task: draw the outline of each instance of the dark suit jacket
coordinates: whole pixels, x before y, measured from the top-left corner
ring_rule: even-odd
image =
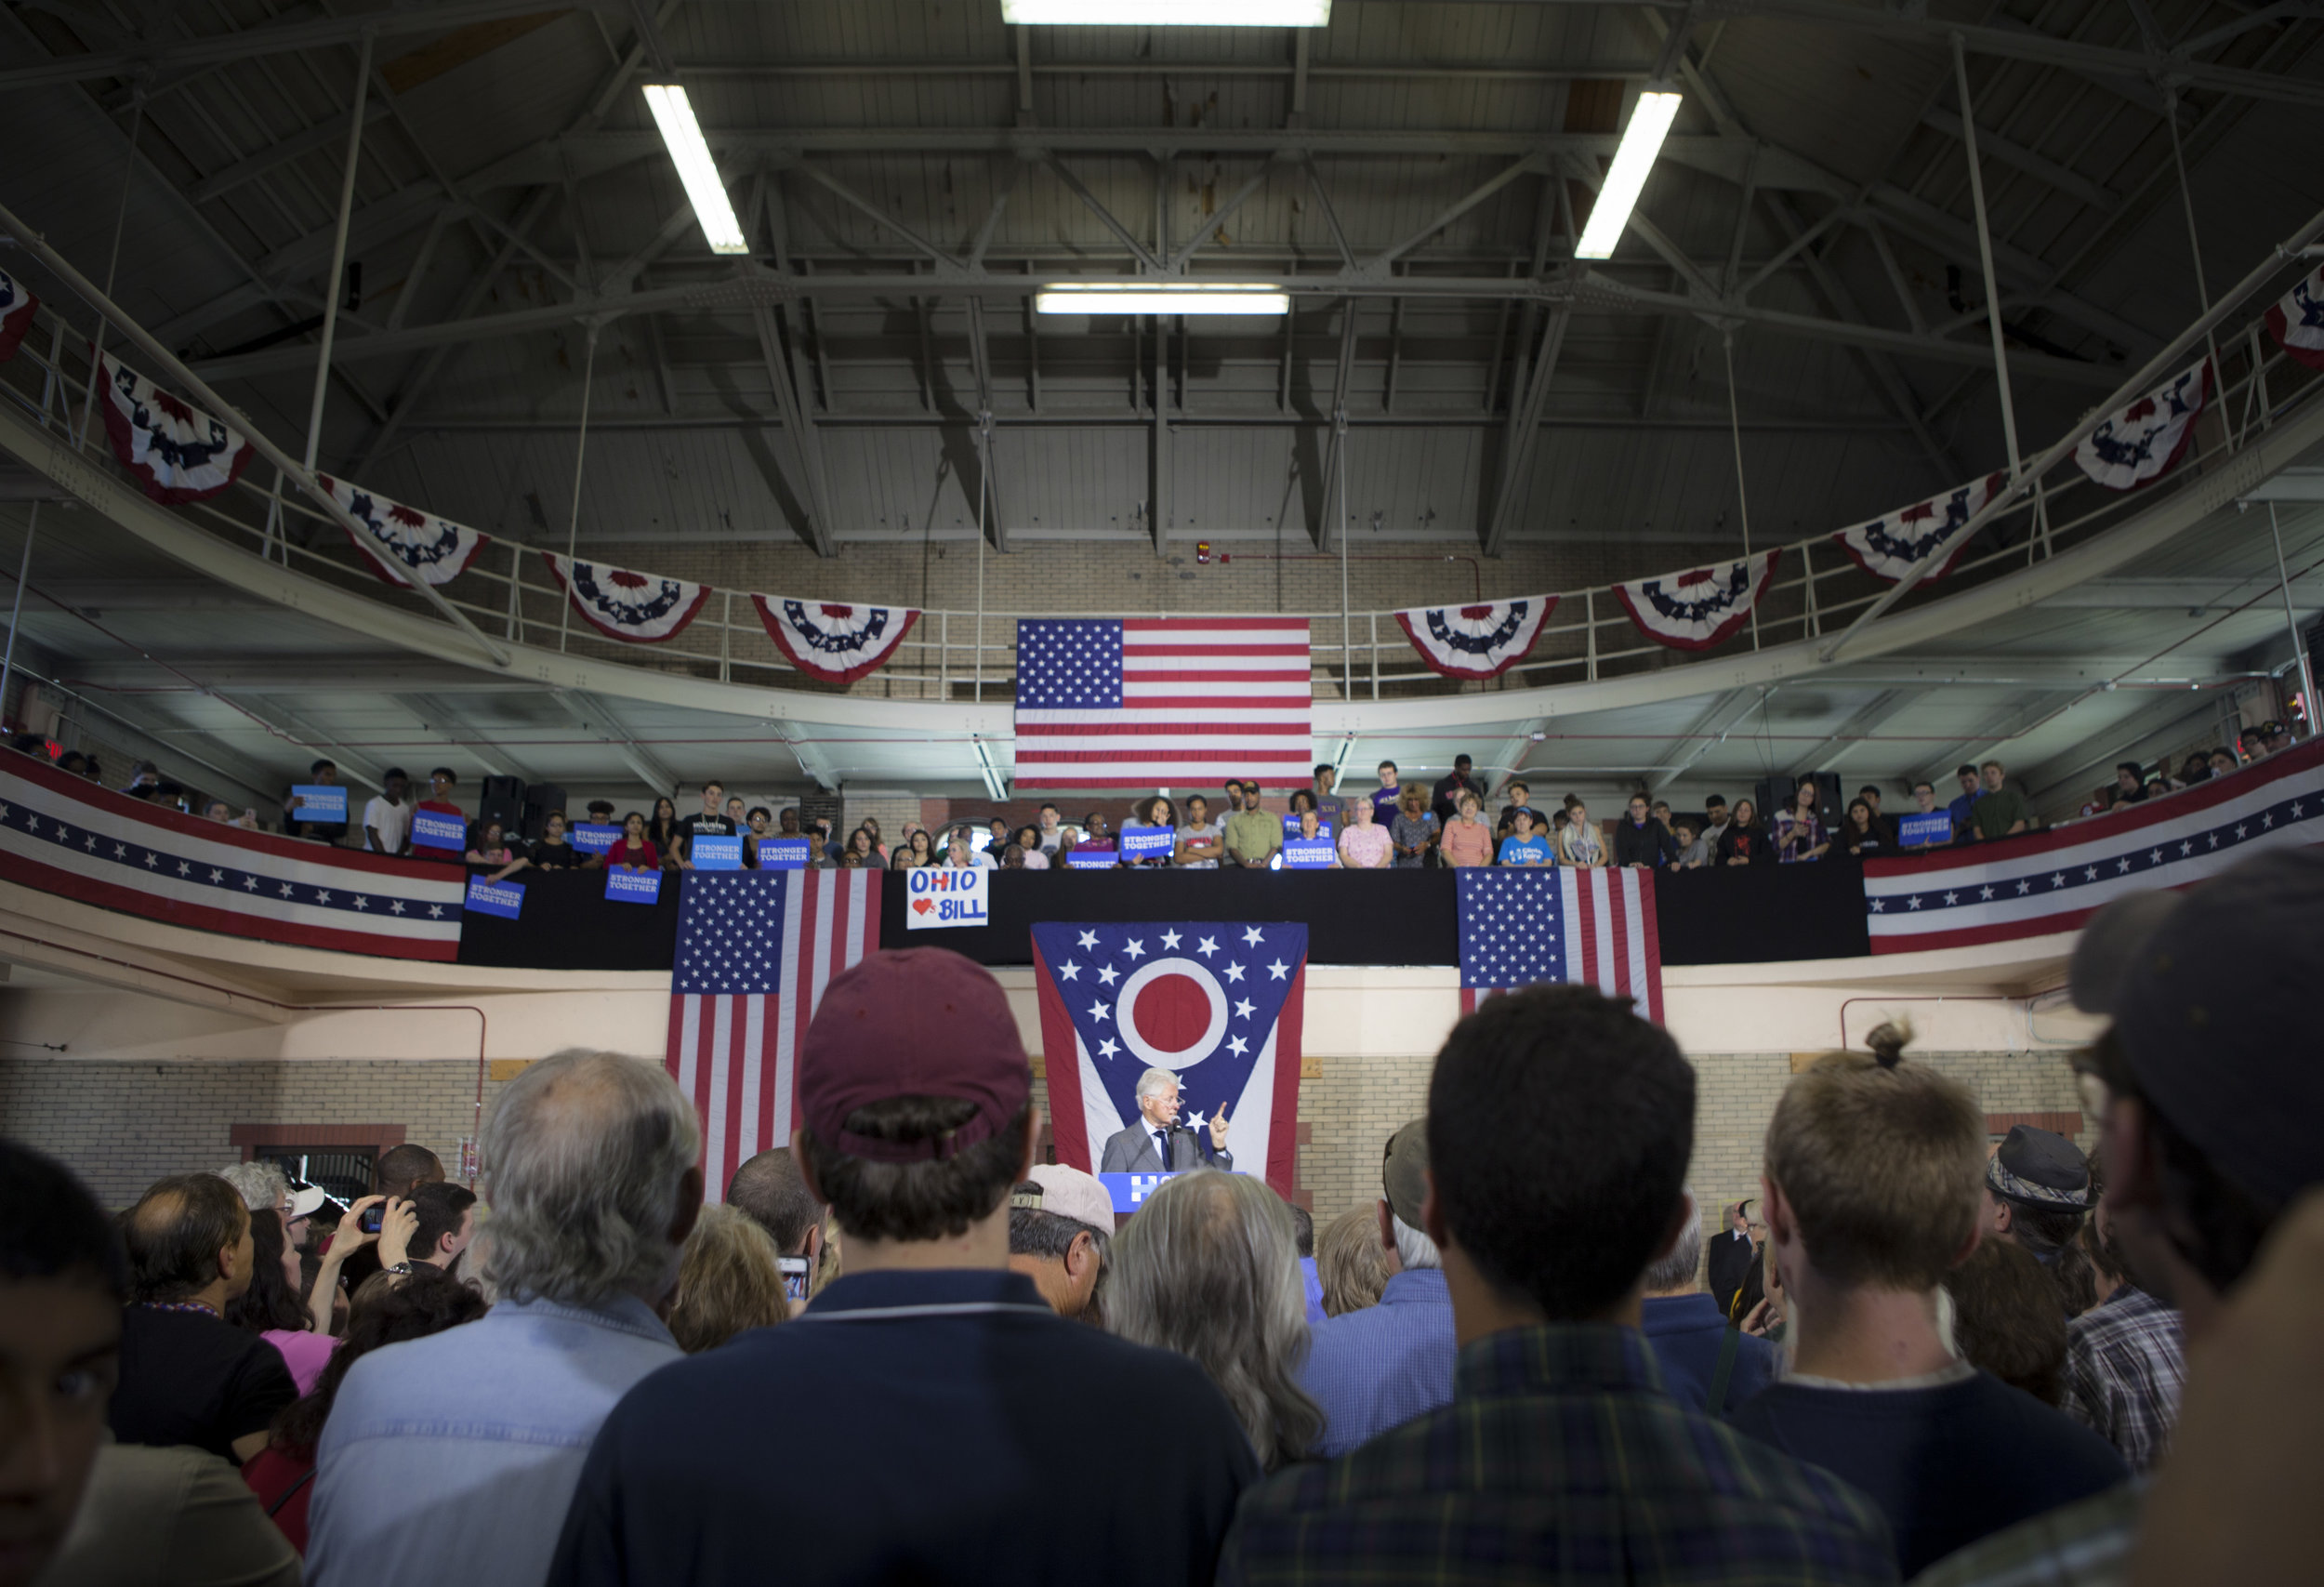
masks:
[[[1760,1257],[1759,1248],[1747,1237],[1738,1239],[1732,1229],[1722,1230],[1710,1245],[1707,1263],[1708,1288],[1723,1315],[1731,1315],[1731,1307],[1752,1265]]]
[[[1151,1129],[1142,1121],[1118,1132],[1106,1140],[1101,1161],[1101,1172],[1157,1172],[1188,1170],[1210,1162],[1222,1169],[1231,1169],[1234,1161],[1232,1150],[1212,1151],[1207,1130],[1197,1130],[1182,1124],[1170,1126],[1170,1162],[1164,1164]]]

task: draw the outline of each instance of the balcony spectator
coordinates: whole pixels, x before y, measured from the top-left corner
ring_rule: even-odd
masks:
[[[1230,784],[1230,797],[1242,800],[1241,805],[1228,817],[1223,836],[1227,857],[1234,865],[1248,868],[1265,868],[1282,848],[1283,828],[1277,815],[1261,808],[1260,787],[1255,781],[1244,781],[1237,787]]]
[[[1404,793],[1396,762],[1383,760],[1377,769],[1380,786],[1368,796],[1373,806],[1375,823],[1392,829],[1393,819],[1402,807]]]
[[[408,787],[406,774],[400,768],[390,767],[383,775],[382,792],[366,802],[363,818],[366,845],[370,852],[391,855],[405,854],[409,850],[411,807],[404,802]]]
[[[1717,863],[1719,846],[1723,841],[1732,822],[1728,806],[1723,796],[1713,794],[1707,799],[1701,836],[1710,847],[1713,863]]]
[[[1310,788],[1301,788],[1292,790],[1288,801],[1288,813],[1295,818],[1303,812],[1313,812],[1317,814],[1319,826],[1324,820],[1319,802]]]
[[[996,869],[998,863],[987,850],[976,842],[971,832],[965,829],[954,832],[948,840],[944,867],[955,869]]]
[[[714,777],[704,784],[700,793],[701,810],[678,822],[672,840],[660,844],[663,853],[672,858],[680,868],[693,870],[692,841],[696,836],[733,836],[739,830],[738,825],[723,813],[724,785]]]
[[[1549,839],[1535,830],[1533,813],[1528,809],[1519,808],[1510,813],[1512,818],[1510,834],[1500,839],[1496,858],[1499,865],[1506,866],[1550,866],[1555,863]]]
[[[1529,786],[1524,780],[1512,778],[1504,788],[1505,804],[1501,813],[1502,822],[1505,826],[1512,812],[1522,808],[1532,813],[1536,830],[1546,833],[1550,828],[1550,824],[1539,811],[1531,805]]]
[[[490,879],[498,880],[528,866],[530,862],[520,846],[511,846],[497,819],[478,822],[473,840],[465,856],[465,863],[472,868],[493,870]]]
[[[1339,836],[1338,852],[1341,866],[1348,868],[1387,868],[1391,863],[1393,843],[1389,832],[1373,822],[1371,802],[1367,798],[1349,801],[1343,806],[1351,823]]]
[[[1702,817],[1692,813],[1677,816],[1673,840],[1676,852],[1670,868],[1682,870],[1704,868],[1711,863],[1711,843],[1702,834]]]
[[[451,768],[441,766],[430,771],[429,797],[415,803],[414,809],[466,821],[465,813],[455,800],[458,778]],[[475,835],[472,828],[466,834],[469,845],[473,845]]]
[[[988,824],[988,839],[983,847],[997,863],[1001,858],[1004,851],[1014,845],[1015,840],[1005,815],[994,814]]]
[[[2202,751],[2193,751],[2185,757],[2177,778],[2182,786],[2190,787],[2198,783],[2209,780],[2212,774],[2209,760]]]
[[[1002,851],[997,868],[1019,870],[1030,868],[1047,868],[1047,857],[1042,855],[1041,866],[1029,868],[1027,863],[1028,850],[1018,842],[1012,841]],[[1034,854],[1040,853],[1037,845],[1029,852]]]
[[[2143,803],[2148,797],[2145,774],[2142,765],[2136,761],[2123,761],[2115,766],[2115,786],[2113,800],[2116,804]]]
[[[938,862],[932,837],[925,827],[916,826],[909,835],[905,848],[905,868],[922,868],[935,866]]]
[[[306,821],[300,818],[301,797],[294,792],[286,794],[284,804],[284,831],[291,836],[336,844],[345,840],[350,826],[344,817],[335,822]],[[311,763],[308,779],[310,786],[339,787],[338,770],[333,761],[324,758]]]
[[[2222,747],[2210,750],[2208,758],[2212,775],[2215,777],[2226,774],[2238,769],[2238,761],[2231,749]]]
[[[1912,784],[1912,794],[1915,803],[1915,813],[1923,816],[1940,813],[1933,784],[1924,779]],[[1907,845],[1902,842],[1902,825],[1900,820],[1895,840],[1900,848],[1928,848],[1939,846],[1945,840],[1926,836],[1917,844]]]
[[[1831,845],[1818,813],[1819,789],[1813,778],[1802,778],[1797,786],[1792,807],[1778,813],[1775,826],[1774,838],[1778,863],[1789,864],[1821,860]]]
[[[1635,794],[1627,801],[1627,819],[1617,825],[1614,842],[1614,862],[1620,866],[1653,869],[1668,866],[1675,860],[1677,852],[1673,838],[1665,826],[1651,813],[1650,804],[1644,794]]]
[[[545,819],[542,839],[529,846],[526,856],[531,867],[548,869],[575,868],[588,857],[570,842],[566,817],[563,811],[550,811]]]
[[[1043,834],[1038,827],[1028,825],[1017,830],[1015,846],[1017,857],[1011,862],[1004,855],[1004,864],[1010,865],[1012,868],[1050,869],[1050,854],[1043,847]],[[1058,838],[1063,840],[1062,831]]]
[[[1883,812],[1882,790],[1875,785],[1866,785],[1858,789],[1856,798],[1865,801],[1868,807],[1872,817],[1872,826],[1887,844],[1893,846],[1895,840],[1895,821]]]
[[[1334,792],[1337,775],[1336,768],[1327,763],[1319,763],[1314,768],[1313,786],[1314,803],[1321,820],[1328,825],[1335,836],[1347,826],[1346,800]]]
[[[745,828],[747,819],[745,799],[738,795],[728,797],[723,813],[737,835]]]
[[[1091,811],[1087,816],[1081,832],[1076,840],[1077,849],[1098,852],[1116,851],[1117,845],[1116,839],[1103,811]]]
[[[1889,847],[1886,832],[1874,809],[1866,799],[1859,797],[1849,803],[1837,841],[1843,853],[1852,858],[1861,859],[1885,853]]]
[[[868,827],[860,826],[850,833],[841,854],[842,864],[852,864],[852,868],[884,869],[885,860]]]
[[[1666,831],[1670,832],[1675,838],[1675,831],[1670,806],[1664,800],[1654,800],[1649,807],[1649,813],[1653,819],[1661,824]]]
[[[1756,808],[1751,800],[1745,799],[1736,801],[1726,830],[1720,839],[1714,856],[1715,864],[1722,866],[1741,866],[1775,863],[1774,849],[1766,832],[1758,823]]]
[[[261,828],[254,810],[246,809],[237,816],[227,800],[213,798],[205,806],[205,818],[217,823],[244,830],[256,831]]]
[[[611,801],[601,800],[590,800],[586,807],[587,819],[591,825],[614,825],[615,807]]]
[[[1037,812],[1038,846],[1044,853],[1053,853],[1064,837],[1062,826],[1062,813],[1056,804],[1045,801]]]
[[[647,835],[647,822],[641,812],[631,811],[623,817],[623,835],[606,853],[592,856],[588,862],[590,868],[618,868],[632,871],[659,869],[662,864],[662,855],[657,846]]]
[[[1175,808],[1167,797],[1158,794],[1135,803],[1122,830],[1125,837],[1133,830],[1162,831],[1171,833],[1171,849],[1175,850],[1177,820]],[[1170,850],[1155,854],[1146,855],[1132,863],[1154,868],[1165,868],[1171,863]]]
[[[2030,813],[2022,795],[2005,784],[2005,767],[1998,760],[1988,760],[1981,764],[1981,796],[1972,806],[1972,817],[1978,839],[1989,840],[2020,834],[2031,828]]]
[[[1389,824],[1389,831],[1395,856],[1394,865],[1400,868],[1418,868],[1426,865],[1441,839],[1441,827],[1435,816],[1427,810],[1428,791],[1416,782],[1401,789],[1401,801]]]
[[[1972,835],[1971,809],[1985,794],[1977,767],[1965,763],[1956,768],[1955,777],[1961,791],[1948,806],[1956,840]]]
[[[151,800],[160,796],[162,782],[156,764],[151,760],[139,760],[133,764],[129,782],[121,791],[129,797]]]
[[[1204,796],[1197,794],[1188,797],[1184,822],[1177,828],[1176,862],[1182,868],[1217,870],[1224,853],[1223,832],[1220,825],[1209,819],[1209,803]]]
[[[1455,816],[1443,828],[1439,849],[1445,864],[1456,867],[1484,866],[1492,864],[1495,853],[1494,832],[1481,817],[1481,799],[1473,789],[1461,789]]]
[[[1332,846],[1323,838],[1321,816],[1314,808],[1301,808],[1298,812],[1297,840],[1307,842],[1326,841],[1327,848]],[[1340,863],[1333,846],[1333,856],[1327,868],[1340,868]]]
[[[1432,791],[1431,811],[1447,829],[1459,812],[1459,795],[1463,791],[1477,791],[1479,798],[1479,807],[1482,811],[1483,791],[1475,787],[1471,776],[1472,758],[1465,754],[1456,756],[1451,773],[1435,783]]]
[[[746,868],[759,868],[759,844],[772,835],[772,813],[766,806],[749,807],[744,816],[743,843],[743,863]]]
[[[1557,856],[1559,863],[1583,868],[1604,867],[1607,862],[1606,846],[1595,824],[1591,820],[1587,808],[1578,796],[1568,793],[1561,806],[1567,822],[1557,833]]]
[[[2105,813],[2113,807],[2115,789],[2112,784],[2096,787],[2091,796],[2078,811],[2078,817],[2086,818]]]

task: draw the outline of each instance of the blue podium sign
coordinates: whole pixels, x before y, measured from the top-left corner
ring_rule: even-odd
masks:
[[[297,802],[294,814],[295,821],[322,824],[345,824],[348,819],[347,787],[337,785],[295,785],[290,791]]]
[[[1282,848],[1283,869],[1314,869],[1331,868],[1336,862],[1336,849],[1328,840],[1320,839],[1295,839],[1285,842]]]
[[[1179,1175],[1166,1172],[1134,1173],[1112,1172],[1095,1175],[1109,1193],[1116,1214],[1132,1213],[1164,1184]]]
[[[571,825],[568,830],[568,840],[574,848],[588,854],[601,854],[609,852],[621,839],[622,827],[610,824],[579,823]]]
[[[610,866],[606,871],[606,885],[604,896],[608,901],[627,902],[653,905],[657,903],[662,881],[662,872],[658,870],[634,871]]]
[[[470,878],[463,906],[467,912],[493,916],[512,920],[520,918],[525,891],[523,884],[507,881],[495,882],[480,878]]]
[[[1111,850],[1085,850],[1077,849],[1064,856],[1066,868],[1115,868],[1118,864],[1121,855]]]
[[[1953,836],[1950,814],[1940,811],[1926,813],[1915,813],[1901,816],[1898,825],[1899,847],[1911,848],[1949,843]]]
[[[1175,851],[1176,832],[1167,827],[1125,828],[1120,836],[1121,851],[1124,855],[1133,860],[1155,857],[1168,857]]]
[[[696,835],[688,844],[687,856],[696,870],[738,870],[742,868],[742,839],[738,836],[705,835]]]
[[[464,853],[467,846],[467,823],[461,815],[434,811],[414,810],[409,840],[414,847]]]
[[[804,838],[770,838],[759,839],[757,851],[759,868],[764,870],[791,870],[807,868],[810,859],[810,842]]]

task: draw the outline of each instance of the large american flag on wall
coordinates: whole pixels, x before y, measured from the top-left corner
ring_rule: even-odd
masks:
[[[1973,946],[2077,930],[2098,909],[2125,893],[2185,886],[2203,879],[2265,848],[2324,843],[2324,743],[2315,741],[2163,798],[2044,832],[1953,849],[1924,858],[1867,861],[1865,885],[1870,946],[1875,955]]]
[[[297,946],[416,959],[449,961],[457,958],[466,872],[456,865],[418,862],[235,828],[117,794],[27,755],[0,751],[0,879],[70,899],[186,928]]]
[[[1020,788],[1213,788],[1231,776],[1253,778],[1268,788],[1306,787],[1314,762],[1309,625],[1305,619],[1272,617],[1154,617],[1150,618],[1021,620],[1018,626],[1015,785]]]
[[[787,1144],[796,1118],[797,1057],[828,980],[877,949],[879,941],[880,874],[858,870],[683,872],[666,1065],[696,1106],[703,1125],[706,1192],[719,1201],[734,1170],[760,1150]]]
[[[1457,872],[1462,1013],[1472,1012],[1484,997],[1546,981],[1591,985],[1609,995],[1631,997],[1644,1015],[1658,1024],[1663,1018],[1660,955],[1651,873],[1631,868],[1555,867],[1464,867]]]

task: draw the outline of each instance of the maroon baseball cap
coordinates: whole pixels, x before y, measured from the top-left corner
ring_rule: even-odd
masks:
[[[798,1081],[803,1121],[819,1141],[852,1156],[883,1162],[942,1160],[1002,1132],[1023,1112],[1032,1095],[1029,1063],[1004,993],[991,974],[958,953],[938,947],[875,952],[828,983],[802,1045]],[[865,1105],[906,1096],[936,1096],[975,1103],[976,1116],[942,1137],[899,1143],[859,1135],[846,1130],[846,1118]]]

